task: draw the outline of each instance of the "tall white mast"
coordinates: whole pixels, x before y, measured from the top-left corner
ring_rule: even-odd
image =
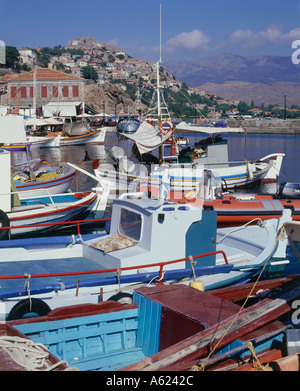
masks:
[[[161,110],[160,93],[160,85],[159,70],[160,64],[162,60],[161,59],[161,21],[162,7],[160,4],[160,58],[158,62],[157,63],[157,96],[158,114],[158,122],[160,122],[161,118]]]

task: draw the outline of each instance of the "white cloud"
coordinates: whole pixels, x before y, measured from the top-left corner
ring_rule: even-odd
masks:
[[[119,46],[119,43],[117,38],[113,38],[115,39],[111,39],[108,43],[113,44],[111,45]]]
[[[168,52],[172,52],[178,49],[194,50],[201,49],[206,49],[209,42],[210,38],[201,31],[196,29],[190,32],[183,32],[168,40],[165,45],[164,49]]]
[[[262,47],[266,45],[272,45],[281,44],[285,43],[290,44],[293,39],[300,38],[300,28],[293,29],[286,33],[283,32],[283,26],[279,25],[271,25],[264,30],[256,32],[250,29],[239,29],[232,33],[229,39],[230,42],[234,44],[242,45],[245,47]]]

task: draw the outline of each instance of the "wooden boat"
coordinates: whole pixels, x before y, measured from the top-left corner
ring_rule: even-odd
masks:
[[[51,166],[46,160],[36,159],[27,162],[18,164],[12,168],[12,172],[14,184],[21,200],[24,193],[26,197],[33,197],[39,195],[60,194],[68,191],[76,174],[76,169],[62,163],[60,166]]]
[[[46,347],[34,342],[23,334],[18,331],[17,329],[6,324],[0,324],[0,371],[57,371],[74,370],[74,368],[69,368],[66,361],[62,360],[59,360],[46,349]]]
[[[16,143],[12,144],[5,144],[0,147],[5,150],[14,152],[15,151],[23,151],[30,150],[31,144],[29,143]]]
[[[92,191],[88,193],[81,192],[60,194],[49,196],[30,197],[30,198],[23,197],[19,206],[15,206],[9,210],[1,210],[0,219],[2,228],[0,234],[1,238],[9,236],[14,237],[18,237],[26,235],[32,235],[35,233],[40,233],[57,229],[61,223],[86,217],[100,201],[101,194]],[[104,215],[104,210],[101,211]]]
[[[84,193],[71,193],[51,194],[51,186],[56,186],[61,189],[67,185],[69,187],[69,182],[75,174],[76,168],[69,166],[62,167],[63,173],[56,178],[48,180],[43,180],[41,176],[41,187],[38,192],[39,181],[24,183],[25,191],[21,186],[21,198],[18,191],[11,191],[15,184],[11,177],[10,160],[10,152],[2,150],[0,152],[0,178],[2,184],[0,198],[0,214],[1,228],[0,237],[3,238],[8,235],[15,236],[55,229],[55,223],[60,223],[74,219],[91,212],[95,208],[104,213],[107,201],[107,192],[102,188]],[[39,162],[42,168],[44,162]]]
[[[94,304],[74,305],[58,308],[41,317],[14,320],[6,322],[8,325],[30,337],[33,341],[43,343],[58,360],[66,360],[68,364],[80,370],[131,371],[192,370],[203,363],[206,370],[212,365],[212,361],[217,362],[235,349],[242,355],[247,349],[247,340],[255,341],[255,351],[259,353],[276,342],[282,343],[287,326],[276,318],[280,315],[287,314],[291,311],[291,302],[299,293],[299,277],[281,284],[281,289],[271,298],[266,298],[244,309],[240,305],[224,300],[217,296],[182,284],[141,288],[134,291],[133,304],[122,305],[111,301]],[[207,354],[215,347],[212,359]]]
[[[13,286],[1,282],[0,294],[2,298],[12,298],[6,304],[7,313],[11,312],[12,306],[22,299],[20,295],[24,286],[24,274],[31,276],[30,288],[31,296],[41,298],[52,310],[66,300],[71,304],[73,300],[84,302],[98,299],[100,287],[103,288],[103,299],[125,300],[131,302],[133,290],[139,285],[162,280],[168,284],[177,283],[184,277],[187,285],[197,276],[201,275],[201,283],[206,290],[248,281],[263,269],[267,278],[284,272],[289,263],[286,257],[287,236],[278,235],[290,222],[290,211],[286,211],[280,220],[274,219],[266,221],[262,226],[253,226],[239,227],[234,230],[225,228],[216,231],[216,215],[215,211],[148,199],[120,199],[114,201],[109,234],[87,239],[81,239],[70,246],[70,241],[47,239],[44,236],[42,245],[35,241],[1,241],[1,254],[4,258],[0,265],[0,279],[14,281]],[[75,294],[78,281],[80,277],[80,297]],[[100,275],[93,281],[94,273]],[[58,275],[62,283],[56,283]],[[15,275],[19,276],[15,282]]]
[[[139,116],[139,114],[120,114],[118,120],[116,129],[118,133],[130,133],[128,134],[133,133],[137,130],[140,125]]]
[[[27,139],[30,144],[30,148],[31,150],[37,148],[58,148],[60,145],[60,135],[54,136],[56,137],[39,136],[31,135],[27,135]]]
[[[168,307],[163,313],[164,317],[164,329],[161,322],[160,336],[165,332],[164,337],[170,336],[168,340],[163,339],[164,346],[159,345],[160,349],[155,354],[136,363],[122,368],[125,371],[172,371],[195,370],[225,370],[224,360],[228,370],[241,364],[249,358],[249,346],[255,346],[254,355],[258,354],[276,344],[282,344],[286,332],[290,326],[277,319],[281,316],[286,315],[292,312],[292,302],[299,294],[299,276],[283,283],[279,290],[272,292],[272,296],[264,298],[244,308],[236,304],[228,302],[212,294],[204,295],[202,301],[200,297],[204,292],[197,292],[198,301],[194,299],[189,295],[177,295],[178,284],[171,292],[172,297],[169,296]],[[202,324],[202,330],[188,330],[187,326],[179,328],[170,326],[183,321],[182,316],[183,312],[189,318]],[[137,290],[137,294],[142,294],[163,305],[165,304],[166,298],[158,292],[151,291],[153,288]],[[219,298],[216,302],[212,297]],[[229,358],[235,353],[236,357]]]
[[[76,135],[72,136],[62,135],[60,141],[60,146],[75,145],[96,144],[104,144],[105,137],[106,131],[105,129],[98,129],[94,131],[91,131],[88,133],[80,135]]]

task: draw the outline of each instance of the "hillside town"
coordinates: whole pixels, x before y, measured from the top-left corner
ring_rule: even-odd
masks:
[[[151,93],[156,84],[157,64],[144,60],[132,58],[117,46],[88,37],[69,40],[68,47],[57,46],[53,48],[18,48],[19,57],[13,67],[0,68],[0,113],[4,116],[7,112],[22,113],[30,116],[34,105],[39,109],[38,115],[63,115],[63,112],[74,116],[83,102],[90,113],[102,112],[115,115],[137,111],[141,112],[148,106],[151,99]],[[229,119],[285,118],[298,118],[300,114],[300,107],[275,106],[271,107],[255,107],[254,102],[249,105],[244,102],[227,100],[181,82],[164,67],[160,66],[160,83],[170,96],[168,105],[174,118],[182,117],[190,121],[217,121],[221,119]]]

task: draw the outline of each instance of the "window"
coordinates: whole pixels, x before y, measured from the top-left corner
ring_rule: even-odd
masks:
[[[47,86],[42,86],[41,89],[41,97],[43,98],[47,98]]]
[[[16,97],[17,93],[17,87],[13,86],[11,88],[11,97],[14,98]]]
[[[52,86],[52,96],[54,97],[58,97],[58,87],[56,86]]]
[[[33,98],[34,94],[34,91],[33,93],[34,89],[33,86],[30,86],[30,98]]]
[[[27,88],[25,87],[21,87],[21,98],[26,98],[27,96]]]
[[[68,97],[69,95],[69,91],[68,86],[63,86],[62,93],[63,91],[63,97]]]
[[[142,219],[141,215],[124,208],[121,208],[121,212],[119,226],[119,233],[127,236],[137,241],[140,239],[141,233],[141,227]]]
[[[73,88],[73,97],[78,97],[79,95],[79,86],[78,85],[74,85]]]

